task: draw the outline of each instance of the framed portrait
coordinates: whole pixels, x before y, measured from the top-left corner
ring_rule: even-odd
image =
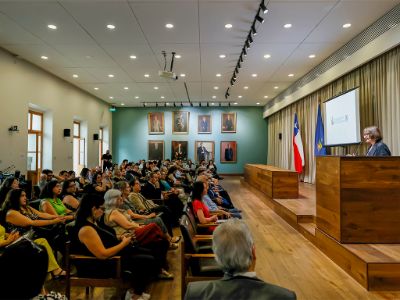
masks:
[[[221,133],[236,133],[236,113],[222,113],[221,116]]]
[[[188,134],[189,130],[189,112],[183,111],[174,111],[172,115],[172,133],[175,134]]]
[[[211,119],[211,115],[199,115],[198,118],[198,133],[201,134],[208,134],[212,133],[212,126]]]
[[[209,160],[214,160],[214,142],[212,141],[196,141],[195,144],[195,161],[199,162],[204,159],[207,163]]]
[[[220,162],[223,163],[236,163],[237,161],[237,142],[235,141],[221,141],[220,150]]]
[[[148,141],[148,160],[163,160],[164,158],[164,141],[158,140],[151,140],[153,141]]]
[[[148,113],[148,130],[149,134],[157,135],[158,134],[164,134],[164,127],[165,129],[164,122],[164,113],[162,112],[152,112]]]
[[[188,148],[188,141],[172,141],[171,144],[171,159],[187,160]]]

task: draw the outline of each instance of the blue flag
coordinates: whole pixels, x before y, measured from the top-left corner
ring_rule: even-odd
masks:
[[[324,146],[324,129],[323,122],[321,114],[320,104],[318,105],[317,120],[315,136],[315,154],[316,156],[321,155],[326,155],[326,149]]]

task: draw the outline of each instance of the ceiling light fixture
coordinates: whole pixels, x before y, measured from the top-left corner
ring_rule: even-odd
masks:
[[[136,96],[133,98],[138,99],[139,99],[139,96]]]
[[[222,76],[219,72],[218,74],[217,72],[216,77],[221,77]]]
[[[264,98],[266,99],[270,96],[265,95]]]
[[[94,87],[94,90],[99,90],[99,88],[98,87]]]
[[[134,55],[130,55],[130,59],[135,59],[138,58]]]
[[[162,99],[165,99],[165,97],[163,96],[159,97]]]
[[[158,90],[159,89],[156,85],[154,88],[154,90]]]
[[[315,54],[311,54],[307,57],[311,58],[311,59],[316,57],[316,55]]]
[[[129,90],[129,87],[124,87],[124,90]]]
[[[109,96],[109,99],[114,99],[114,97],[113,96]]]
[[[288,23],[283,26],[283,27],[287,29],[292,27],[292,24]]]
[[[249,87],[247,86],[243,86],[245,87],[243,88],[247,90]]]
[[[181,57],[181,55],[175,55],[175,58],[180,59]]]
[[[291,73],[292,74],[288,74],[288,77],[293,77],[295,75]]]
[[[214,90],[218,90],[220,88],[218,86],[214,86]]]
[[[247,56],[247,52],[245,46],[242,50],[242,52],[243,56]]]
[[[181,75],[180,73],[180,77],[186,77],[186,74],[182,73]]]
[[[226,30],[227,29],[231,29],[233,27],[232,24],[229,23],[225,25]]]
[[[114,75],[113,74],[109,74],[108,77],[110,78],[114,78]]]
[[[48,60],[48,57],[43,55],[42,57],[41,55],[41,59],[46,60]]]
[[[175,28],[174,27],[174,25],[170,23],[168,23],[164,26],[169,29]]]
[[[248,38],[245,43],[245,46],[248,50],[250,48],[250,44]],[[247,56],[247,53],[246,54]]]
[[[280,87],[276,86],[275,85],[274,89],[278,89]]]
[[[76,74],[73,74],[72,76],[73,78],[77,78],[80,77]]]
[[[145,79],[146,78],[149,78],[151,76],[148,74],[144,74]]]
[[[226,58],[226,55],[225,54],[221,54],[220,56],[219,54],[219,58],[223,58],[221,59]]]
[[[257,13],[256,18],[256,20],[260,22],[261,24],[264,23],[265,19],[264,21],[264,18],[260,17]]]
[[[242,97],[242,95],[239,95],[238,98],[241,99]]]
[[[272,56],[269,54],[265,54],[264,57],[266,59],[268,59]]]
[[[343,24],[342,27],[345,28],[349,28],[353,25],[350,23],[345,23],[347,24]]]
[[[213,94],[212,99],[216,99],[216,96],[214,95]]]
[[[250,44],[253,43],[254,40],[253,39],[250,33],[248,36],[248,40]]]
[[[48,28],[54,30],[58,29],[57,28],[57,26],[53,24],[51,24],[47,25]]]
[[[250,75],[253,77],[257,77],[258,75],[254,73],[255,74]]]
[[[232,104],[236,105],[239,103],[235,102]]]
[[[260,102],[257,102],[256,105],[260,105]]]
[[[121,106],[125,106],[125,104],[123,103],[121,103]]]
[[[112,24],[108,24],[107,27],[109,30],[113,30],[117,27],[116,26]]]
[[[264,5],[264,1],[262,1],[260,5],[260,7],[261,11],[265,14],[268,13],[268,10],[265,4]]]
[[[253,35],[253,36],[257,35],[257,32],[255,28],[255,23],[254,21],[251,27],[251,31]]]

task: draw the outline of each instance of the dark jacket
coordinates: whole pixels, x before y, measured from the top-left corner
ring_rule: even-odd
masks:
[[[257,278],[241,276],[235,276],[225,275],[222,279],[213,281],[202,281],[189,283],[185,296],[185,300],[213,300],[211,299],[220,300],[226,299],[245,300],[249,299],[256,300],[260,299],[267,300],[289,300],[296,299],[296,295],[293,291],[274,285],[265,282]]]
[[[391,156],[391,153],[387,145],[382,142],[382,140],[378,140],[377,142],[368,149],[366,156]]]

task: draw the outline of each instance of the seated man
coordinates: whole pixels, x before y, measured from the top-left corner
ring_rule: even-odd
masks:
[[[247,226],[243,221],[235,219],[231,219],[216,228],[213,234],[213,250],[217,261],[221,266],[225,274],[222,279],[213,281],[202,281],[189,283],[185,297],[186,300],[197,299],[236,299],[278,299],[283,300],[288,299],[296,299],[296,295],[294,292],[278,286],[267,283],[256,277],[255,270],[256,259],[255,246],[250,232]]]

